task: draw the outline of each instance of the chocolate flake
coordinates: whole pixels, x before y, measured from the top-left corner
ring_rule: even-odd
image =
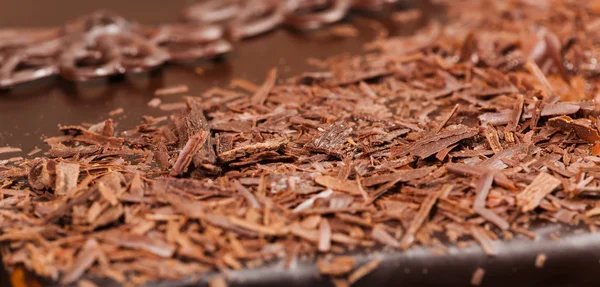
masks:
[[[394,153],[394,156],[402,156],[407,154],[411,154],[424,159],[436,153],[449,146],[457,143],[462,140],[470,138],[478,134],[477,130],[465,127],[466,126],[451,126],[440,132],[429,136],[410,144],[409,146]]]
[[[424,177],[436,169],[435,167],[426,167],[422,168],[405,170],[400,170],[396,172],[387,174],[380,175],[376,175],[363,179],[362,182],[364,186],[369,187],[380,184],[385,183],[390,183],[407,182],[412,180],[419,179]]]
[[[441,191],[432,192],[424,199],[420,206],[418,211],[410,223],[400,243],[400,247],[404,250],[406,250],[413,244],[415,239],[415,235],[419,229],[428,217],[434,205],[435,205],[443,190],[439,190]]]
[[[541,253],[536,256],[535,264],[536,268],[543,268],[547,259],[547,256],[545,254]]]
[[[189,91],[189,87],[186,85],[178,85],[159,89],[154,92],[155,97],[156,96],[162,96],[173,95],[177,94],[186,93]]]
[[[115,230],[110,232],[102,235],[102,239],[117,245],[128,248],[139,250],[143,250],[164,258],[172,257],[176,249],[175,245],[165,242],[159,239],[154,239],[146,236],[127,233]]]
[[[154,98],[147,102],[147,106],[153,108],[157,108],[161,106],[162,102],[163,101],[159,98]]]
[[[251,99],[251,103],[255,105],[259,105],[264,103],[266,100],[271,90],[275,84],[277,79],[277,69],[274,68],[269,71],[266,79],[262,86],[255,92]]]
[[[360,190],[356,183],[349,181],[340,180],[334,177],[328,176],[318,176],[315,178],[315,182],[326,187],[330,188],[334,190],[343,191],[355,195],[361,194]]]
[[[348,277],[348,281],[350,285],[351,285],[357,282],[372,272],[380,266],[381,260],[377,255],[376,258],[375,258],[361,266],[351,273]]]
[[[77,185],[80,169],[80,165],[76,163],[71,163],[61,162],[56,165],[56,174],[55,195],[72,195],[73,190]]]
[[[544,105],[540,115],[543,116],[550,116],[569,115],[577,113],[580,109],[580,105],[570,103],[558,102],[560,103],[548,104]]]
[[[386,231],[384,226],[382,225],[377,225],[372,229],[371,236],[372,238],[382,244],[390,246],[394,248],[400,248],[402,244]]]
[[[117,108],[109,112],[109,115],[113,117],[118,115],[124,113],[124,109],[120,107],[118,108]]]
[[[485,129],[485,136],[493,152],[497,154],[501,151],[503,150],[503,148],[499,140],[499,138],[497,130],[492,126],[488,124],[488,125]]]
[[[459,104],[456,104],[448,114],[448,115],[445,116],[443,120],[440,124],[436,130],[436,132],[439,132],[448,122],[454,115],[456,113],[460,106]]]
[[[524,97],[522,94],[518,94],[517,97],[516,101],[514,104],[512,112],[511,117],[506,128],[507,132],[508,131],[514,132],[516,130],[519,123],[521,119],[524,103]]]
[[[190,137],[187,142],[184,146],[179,155],[175,163],[171,172],[171,175],[178,175],[186,171],[188,167],[191,163],[193,158],[200,150],[207,140],[209,133],[206,131],[201,131],[196,134]]]
[[[21,152],[22,150],[20,148],[6,147],[0,147],[0,154],[11,153]]]
[[[26,155],[28,156],[32,156],[42,151],[41,149],[36,147],[37,148],[35,148]]]
[[[224,277],[222,276],[216,276],[209,280],[209,287],[227,287],[227,284]]]
[[[565,131],[569,131],[574,130],[579,137],[591,143],[596,143],[600,142],[600,136],[597,129],[593,126],[590,120],[584,118],[578,119],[573,119],[566,115],[564,116],[552,118],[548,120],[548,125],[552,127],[558,128]]]
[[[271,140],[261,143],[252,144],[239,147],[235,148],[219,154],[218,156],[222,161],[227,162],[235,160],[243,157],[261,152],[278,150],[285,145],[288,141],[281,139],[274,139],[276,140]]]
[[[350,272],[354,267],[356,263],[354,258],[350,256],[337,256],[328,261],[323,259],[318,261],[317,266],[321,274],[327,275],[338,276],[343,275]]]
[[[489,236],[483,228],[475,226],[471,226],[471,234],[475,240],[479,243],[486,255],[492,256],[497,254],[497,249],[495,243]]]
[[[79,280],[77,284],[79,284],[76,286],[81,287],[99,287],[95,283],[89,280],[85,279],[79,279]]]
[[[331,227],[328,220],[326,219],[322,219],[319,225],[319,231],[318,250],[321,252],[328,252],[331,248],[331,238],[332,234]]]
[[[305,146],[309,149],[317,152],[321,152],[340,158],[344,158],[344,148],[347,142],[347,138],[351,133],[353,129],[350,127],[346,127],[343,123],[339,123],[333,125],[328,129],[323,132],[320,136],[315,138]]]
[[[76,257],[74,262],[71,266],[71,269],[67,270],[60,280],[60,283],[66,285],[71,283],[75,281],[82,276],[84,272],[93,265],[94,261],[97,259],[99,250],[97,241],[93,239],[89,239],[83,246]]]
[[[475,272],[473,274],[471,278],[471,285],[474,286],[480,286],[483,281],[485,273],[485,269],[481,268],[477,268]]]
[[[159,106],[158,106],[161,111],[173,111],[182,110],[186,108],[188,106],[183,102],[174,102],[172,103],[167,103],[159,104]]]
[[[492,211],[486,208],[486,201],[495,175],[491,172],[485,172],[480,178],[477,182],[475,190],[476,192],[476,198],[473,205],[473,210],[481,216],[487,220],[493,223],[503,230],[507,230],[509,227],[509,223],[503,218],[499,216]]]
[[[236,78],[231,81],[230,86],[232,88],[240,88],[252,93],[256,93],[258,90],[260,88],[253,83],[244,79]]]
[[[543,198],[550,193],[559,186],[563,183],[558,179],[551,175],[543,172],[540,172],[535,178],[525,189],[516,196],[517,204],[521,209],[523,213],[524,212],[530,211],[536,208],[540,203]]]

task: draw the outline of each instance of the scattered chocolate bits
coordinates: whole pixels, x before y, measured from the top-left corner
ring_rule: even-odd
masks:
[[[279,261],[288,269],[299,258],[314,258],[320,272],[339,285],[356,283],[379,266],[378,257],[360,267],[348,251],[394,249],[399,252],[420,246],[443,252],[448,249],[442,242],[464,246],[477,243],[488,256],[497,254],[499,241],[515,237],[536,239],[530,228],[539,221],[576,226],[583,222],[592,230],[600,224],[598,165],[599,111],[592,100],[597,91],[596,46],[598,35],[581,27],[596,26],[597,16],[573,2],[560,9],[540,9],[525,3],[511,2],[500,5],[484,5],[477,1],[447,2],[447,23],[431,22],[413,35],[378,39],[366,47],[370,52],[310,61],[320,68],[286,80],[273,68],[260,84],[235,81],[236,92],[221,88],[210,89],[201,97],[186,97],[183,101],[159,106],[173,113],[168,117],[145,117],[141,125],[125,131],[111,120],[83,126],[61,126],[62,135],[47,138],[48,152],[35,158],[16,158],[0,162],[0,233],[4,263],[11,271],[22,267],[51,281],[67,283],[99,277],[130,285],[212,275],[223,270],[251,268]],[[245,15],[241,24],[280,21],[303,28],[322,25],[348,9],[349,1],[328,1],[325,7],[295,7],[293,21],[278,19],[280,6],[266,6],[264,13]],[[227,20],[239,13],[241,6],[224,3],[198,19],[209,22]],[[115,38],[92,38],[90,43],[104,47],[105,41],[150,48],[125,34]],[[99,66],[90,70],[74,65],[73,77],[94,76],[110,67]],[[142,67],[153,66],[158,52],[150,49]],[[482,284],[484,269],[473,272],[472,285]],[[216,30],[201,30],[199,42],[210,40]],[[138,63],[117,52],[116,63]],[[75,42],[74,51],[93,53]],[[21,150],[2,146],[1,154]],[[535,266],[543,265],[543,256],[537,256]],[[171,25],[167,32],[188,28]],[[214,279],[212,286],[223,286],[223,280]],[[129,23],[108,18],[115,25]],[[84,59],[62,59],[72,64]],[[547,21],[554,16],[565,21]],[[56,37],[51,33],[37,36]]]

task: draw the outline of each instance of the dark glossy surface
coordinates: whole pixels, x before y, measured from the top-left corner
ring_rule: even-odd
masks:
[[[227,86],[231,79],[241,77],[257,83],[262,82],[269,68],[277,66],[282,77],[313,69],[306,64],[307,57],[320,58],[346,52],[359,52],[364,42],[374,37],[374,31],[360,25],[361,37],[345,39],[324,39],[316,33],[302,35],[280,30],[237,44],[234,52],[224,59],[214,62],[200,62],[183,66],[168,66],[149,74],[142,74],[107,80],[98,80],[86,83],[74,83],[54,78],[28,84],[6,91],[0,91],[0,146],[8,145],[22,148],[25,154],[36,146],[43,147],[40,137],[58,135],[57,124],[78,124],[82,122],[98,122],[107,118],[109,111],[122,107],[126,112],[116,117],[120,130],[126,130],[140,122],[140,116],[168,114],[145,106],[157,88],[184,83],[190,86],[190,95],[197,95],[214,86]],[[485,256],[477,244],[461,250],[453,246],[448,254],[438,256],[427,250],[415,248],[406,253],[372,252],[367,255],[357,254],[358,261],[362,264],[375,254],[381,253],[383,262],[377,270],[358,283],[363,286],[468,286],[474,271],[480,266],[486,270],[482,286],[598,286],[597,272],[600,268],[600,235],[562,230],[560,242],[551,241],[548,235],[561,227],[551,225],[538,229],[539,239],[535,241],[518,238],[512,241],[499,243],[499,255],[495,257]],[[177,20],[180,9],[191,1],[148,0],[141,1],[125,0],[84,1],[70,0],[43,1],[37,0],[2,0],[0,4],[0,27],[57,25],[76,16],[102,8],[114,10],[128,18],[144,23],[154,23]],[[319,276],[316,267],[309,260],[297,264],[288,271],[277,265],[254,270],[244,270],[228,274],[233,286],[328,286],[329,281]],[[538,253],[544,253],[548,258],[543,269],[533,266]],[[409,33],[417,29],[415,25],[393,28],[394,33]],[[186,286],[187,282],[168,282],[156,286]],[[203,76],[196,75],[194,67],[200,67],[206,71]],[[166,97],[164,102],[180,100],[179,96]],[[112,282],[104,282],[106,286],[112,286]]]

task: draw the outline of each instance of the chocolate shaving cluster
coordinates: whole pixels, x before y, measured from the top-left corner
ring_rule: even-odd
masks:
[[[446,24],[434,20],[413,35],[389,37],[368,44],[369,53],[339,56],[310,62],[326,71],[304,73],[291,79],[281,79],[274,67],[259,86],[237,78],[231,89],[214,88],[194,97],[186,96],[173,107],[181,109],[167,117],[143,117],[143,124],[126,131],[109,119],[95,124],[61,127],[62,135],[46,138],[48,152],[37,157],[17,157],[0,160],[0,242],[5,266],[12,272],[22,267],[42,278],[65,285],[93,286],[88,280],[108,277],[110,285],[136,286],[178,280],[188,283],[214,275],[212,286],[224,286],[223,276],[239,270],[271,265],[274,270],[292,269],[301,259],[315,264],[321,274],[338,286],[369,283],[367,275],[383,262],[393,262],[402,255],[375,255],[373,251],[405,252],[416,248],[438,254],[461,255],[460,248],[478,245],[487,256],[505,255],[514,240],[519,240],[518,246],[530,246],[524,240],[546,238],[560,240],[559,234],[546,227],[569,226],[571,236],[594,231],[600,226],[600,107],[593,101],[599,94],[597,59],[600,38],[595,28],[600,25],[600,2],[447,0]],[[101,18],[70,24],[60,31],[77,39],[69,46],[78,54],[67,61],[80,76],[97,67],[106,72],[148,67],[163,57],[169,60],[169,49],[156,51],[112,31],[136,31],[118,18]],[[156,90],[157,97],[189,91],[182,85]],[[485,282],[485,269],[473,272],[472,285]],[[53,39],[57,36],[47,31],[30,31],[35,37]],[[18,152],[18,148],[0,147],[0,155]],[[545,255],[541,253],[532,265],[544,266]],[[364,251],[371,257],[365,260],[349,255]],[[98,29],[98,34],[87,32],[86,23]],[[81,45],[83,38],[94,46]]]

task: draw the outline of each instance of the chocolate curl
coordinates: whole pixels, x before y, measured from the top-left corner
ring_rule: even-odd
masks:
[[[129,30],[138,25],[131,22],[112,11],[106,10],[99,10],[77,18],[65,24],[62,29],[63,34],[74,34],[88,32],[100,27],[109,27],[114,30],[122,31]]]
[[[168,58],[168,54],[157,46],[134,33],[127,31],[114,31],[114,29],[101,27],[89,32],[81,38],[83,39],[74,41],[62,54],[59,60],[60,74],[67,79],[79,81],[83,81],[99,77],[121,74],[128,72],[135,72],[146,71],[156,67],[164,63]]]
[[[239,13],[241,8],[239,0],[210,0],[190,6],[183,10],[183,18],[188,21],[192,22],[209,23],[214,23],[229,20],[235,17]]]
[[[302,30],[307,30],[316,29],[329,24],[339,21],[345,17],[351,5],[350,0],[328,0],[324,6],[324,1],[301,1],[293,12],[286,16],[285,23],[292,26],[297,29]],[[319,9],[326,5],[328,7],[323,10]],[[302,13],[307,10],[309,12]]]
[[[54,60],[59,51],[61,42],[59,38],[35,44],[25,48],[19,49],[12,53],[0,58],[0,88],[7,88],[19,84],[36,80],[54,75],[59,72]],[[20,66],[25,66],[25,69],[19,69]]]
[[[223,37],[223,29],[216,25],[188,24],[172,24],[168,25],[164,25],[157,27],[145,28],[144,34],[150,42],[160,45],[171,43],[182,44],[193,44],[210,42],[215,41]]]
[[[255,36],[275,29],[284,21],[285,15],[288,11],[286,1],[272,0],[263,1],[261,0],[256,0],[254,1],[248,1],[244,7],[245,13],[241,13],[229,26],[229,32],[230,38],[236,41],[241,39]]]
[[[230,43],[222,39],[223,33],[223,29],[215,25],[187,24],[175,24],[154,28],[146,29],[145,33],[148,37],[150,41],[165,50],[169,55],[169,61],[176,62],[210,58],[232,51],[232,47]]]

